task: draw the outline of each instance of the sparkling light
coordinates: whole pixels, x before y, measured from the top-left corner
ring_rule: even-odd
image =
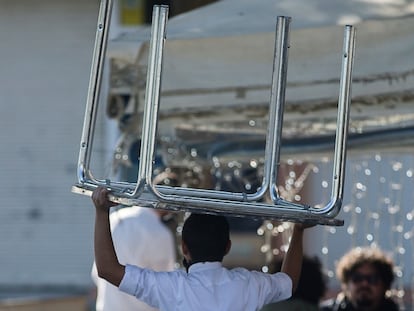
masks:
[[[321,240],[314,243],[320,243],[319,253],[328,277],[335,278],[335,263],[338,259],[338,250],[345,251],[352,247],[361,247],[365,246],[378,247],[392,254],[396,267],[396,280],[391,294],[396,298],[407,300],[405,288],[407,273],[414,275],[410,264],[414,259],[414,231],[413,227],[414,215],[414,210],[411,205],[414,200],[413,182],[414,172],[414,152],[410,157],[411,163],[407,163],[403,156],[392,154],[383,154],[377,153],[369,157],[365,155],[356,157],[347,164],[347,183],[345,187],[344,200],[339,218],[345,219],[345,227],[328,226],[323,227]],[[329,166],[333,161],[328,157],[321,157],[318,162],[309,165],[308,169],[315,179],[314,188],[317,193],[312,193],[318,201],[310,205],[316,208],[324,207],[330,198],[330,176],[326,176],[330,171]],[[279,194],[283,194],[283,198],[298,202],[302,200],[307,203],[308,197],[298,191],[304,186],[307,175],[294,167],[298,162],[290,158],[284,164],[292,167],[284,167],[286,176],[281,185],[278,185]],[[265,223],[257,233],[265,237],[267,235],[280,241],[279,246],[271,248],[267,241],[260,249],[273,257],[283,255],[287,249],[292,228],[286,223]],[[407,256],[411,256],[411,260],[407,261]],[[302,181],[301,176],[305,176]]]

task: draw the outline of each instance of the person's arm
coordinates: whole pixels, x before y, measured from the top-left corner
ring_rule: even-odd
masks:
[[[109,191],[105,187],[100,187],[95,189],[92,195],[92,199],[95,206],[96,214],[95,221],[94,244],[95,259],[98,276],[106,280],[112,284],[118,287],[125,273],[125,267],[119,263],[114,247],[110,229],[109,214],[110,207],[117,205],[108,199],[108,195]]]
[[[303,253],[303,235],[305,227],[300,224],[295,224],[294,227],[289,247],[287,252],[283,260],[282,264],[281,271],[289,275],[292,281],[292,294],[296,290],[299,280],[301,272]]]

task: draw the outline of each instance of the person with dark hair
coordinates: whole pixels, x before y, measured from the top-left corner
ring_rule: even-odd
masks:
[[[204,311],[218,310],[223,311],[249,311],[258,310],[265,304],[282,300],[288,299],[296,288],[300,275],[303,252],[303,236],[306,225],[295,224],[291,238],[290,245],[282,264],[281,272],[270,274],[254,271],[250,271],[243,268],[227,269],[222,266],[222,259],[229,251],[231,247],[231,241],[229,235],[229,224],[224,216],[204,214],[193,214],[185,221],[182,232],[182,249],[186,270],[177,270],[169,272],[157,272],[153,270],[127,264],[125,265],[119,263],[113,244],[109,224],[108,210],[115,204],[108,199],[108,190],[102,186],[93,191],[92,198],[96,210],[95,223],[95,258],[98,275],[125,292],[161,310]]]
[[[182,233],[183,246],[184,264],[186,268],[197,262],[221,262],[224,256],[228,251],[230,237],[229,236],[229,225],[226,218],[212,215],[192,214],[185,222]],[[187,260],[189,251],[191,249],[191,257],[190,261]]]
[[[336,273],[338,279],[341,283],[342,290],[335,299],[332,299],[322,302],[320,310],[325,311],[398,311],[399,307],[393,300],[387,297],[387,293],[390,289],[394,279],[393,266],[392,260],[388,257],[379,248],[365,247],[357,247],[352,249],[341,258],[337,264]]]
[[[318,306],[326,291],[326,277],[323,271],[321,262],[318,257],[312,257],[304,256],[303,258],[301,275],[299,281],[297,289],[290,299],[283,301],[270,304],[263,307],[260,311],[275,311],[279,310],[288,311],[315,311],[319,310]],[[281,261],[279,260],[274,263],[272,271],[279,271],[281,267]]]

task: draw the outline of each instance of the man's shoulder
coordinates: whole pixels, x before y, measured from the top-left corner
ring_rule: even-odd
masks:
[[[278,310],[289,311],[298,311],[296,310],[305,311],[318,311],[318,307],[312,303],[299,299],[287,299],[289,300],[284,300],[266,305],[260,310],[263,311],[274,311]]]
[[[338,297],[326,300],[320,303],[319,308],[320,311],[339,311],[354,310],[348,300],[341,294],[339,294]],[[384,302],[381,308],[381,310],[388,311],[398,311],[399,309],[398,305],[391,299],[387,298]]]
[[[390,298],[386,298],[384,302],[384,306],[383,309],[389,311],[397,311],[399,310],[399,306],[398,305],[395,301]]]
[[[127,219],[140,217],[143,213],[145,210],[144,208],[137,206],[132,206],[130,207],[121,207],[117,209],[112,211],[110,215],[111,220],[122,220]]]
[[[328,299],[321,302],[319,306],[319,310],[322,311],[329,311],[338,310],[338,302],[336,298],[330,298],[332,299]]]

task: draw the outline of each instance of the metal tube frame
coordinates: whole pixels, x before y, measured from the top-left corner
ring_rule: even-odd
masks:
[[[99,100],[99,92],[101,85],[103,72],[105,53],[106,52],[112,8],[112,0],[103,0],[100,5],[93,56],[88,90],[86,107],[78,162],[78,181],[81,183],[94,183],[99,184],[103,182],[94,178],[90,169],[91,152],[92,148],[96,122],[97,109]]]
[[[99,186],[109,186],[112,190],[111,199],[124,205],[141,205],[149,207],[159,207],[172,209],[266,218],[276,218],[282,220],[298,222],[308,222],[332,225],[342,225],[343,221],[335,219],[341,208],[343,195],[346,155],[346,147],[351,97],[352,71],[354,54],[355,28],[349,25],[345,26],[339,98],[338,103],[338,114],[332,183],[331,200],[324,208],[317,208],[287,201],[279,197],[277,190],[277,171],[279,166],[288,59],[290,17],[281,16],[277,18],[272,83],[270,98],[268,129],[265,152],[265,172],[261,187],[253,194],[237,193],[213,190],[160,186],[155,186],[152,179],[154,154],[160,97],[163,53],[168,15],[168,7],[163,5],[154,5],[149,54],[145,103],[141,139],[140,160],[136,184],[95,179],[90,171],[90,153],[93,137],[104,56],[106,49],[111,12],[112,0],[102,0],[99,17],[87,102],[78,166],[78,184],[73,187],[71,191],[89,195],[93,189]],[[273,203],[256,203],[268,192]]]

